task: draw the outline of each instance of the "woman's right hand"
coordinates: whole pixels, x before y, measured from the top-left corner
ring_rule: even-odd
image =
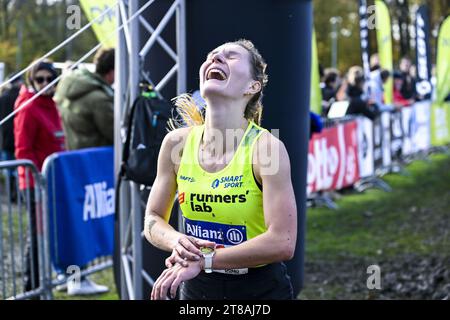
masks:
[[[173,249],[170,257],[165,260],[165,264],[167,268],[170,268],[177,263],[181,264],[183,266],[188,267],[186,260],[193,261],[197,261],[201,259],[202,255],[199,249],[202,247],[208,247],[215,248],[216,244],[215,242],[199,239],[191,236],[183,235],[178,238],[178,239],[176,244]]]

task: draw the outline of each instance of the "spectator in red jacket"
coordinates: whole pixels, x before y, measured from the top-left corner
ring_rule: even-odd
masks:
[[[393,98],[394,106],[398,108],[409,106],[413,104],[414,103],[414,99],[408,99],[404,97],[402,91],[404,79],[403,75],[399,72],[394,72],[394,85]]]
[[[65,142],[61,119],[55,103],[52,98],[56,88],[52,87],[27,105],[16,114],[14,121],[15,155],[17,159],[27,159],[32,161],[40,171],[41,170],[45,159],[50,155],[65,149]],[[39,287],[38,263],[36,229],[36,218],[37,212],[33,202],[34,194],[33,189],[34,183],[30,173],[27,181],[24,168],[19,168],[19,179],[20,189],[31,198],[30,205],[30,218],[31,238],[27,250],[27,262],[25,274],[25,292]],[[52,64],[48,61],[44,61],[37,64],[29,70],[26,76],[26,85],[23,85],[15,104],[15,110],[19,109],[38,92],[44,88],[57,77],[57,73]]]
[[[55,89],[53,86],[18,112],[14,120],[15,153],[16,159],[30,159],[41,171],[44,160],[53,153],[63,151],[65,143],[61,120],[55,103],[53,97]],[[15,109],[19,108],[57,77],[56,71],[51,63],[45,61],[39,63],[30,70],[26,77],[26,85],[23,85],[15,104]],[[27,188],[23,169],[19,173],[21,190]],[[34,186],[32,184],[27,187]]]

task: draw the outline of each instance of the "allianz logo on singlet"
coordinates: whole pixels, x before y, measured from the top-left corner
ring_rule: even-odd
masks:
[[[224,224],[202,221],[197,221],[184,218],[184,226],[186,234],[198,238],[215,242],[222,245],[229,246],[236,245],[241,243],[247,240],[246,231],[246,226],[238,225],[232,225]]]
[[[228,176],[222,177],[213,181],[211,187],[214,189],[218,188],[221,184],[222,184],[224,188],[239,188],[243,186],[243,175],[238,175],[240,176]]]
[[[178,198],[180,205],[186,202],[190,203],[191,210],[195,212],[205,212],[209,213],[212,212],[212,207],[207,203],[245,203],[247,200],[247,196],[249,192],[248,189],[245,194],[222,195],[220,194],[205,194],[191,193],[188,201],[186,198],[186,193],[184,192],[179,195]]]

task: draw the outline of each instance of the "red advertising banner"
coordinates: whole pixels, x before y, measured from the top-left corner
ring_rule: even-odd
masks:
[[[357,126],[356,120],[332,127],[324,129],[320,134],[314,134],[309,143],[307,189],[307,194],[323,190],[338,190],[354,184],[359,178]]]

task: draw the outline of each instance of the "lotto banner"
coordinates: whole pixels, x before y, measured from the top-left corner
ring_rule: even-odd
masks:
[[[96,1],[88,0],[80,0],[81,7],[82,7],[89,21],[91,21],[103,14],[105,11],[109,10],[105,15],[92,25],[92,27],[97,38],[105,47],[115,48],[117,43],[117,37],[114,31],[117,27],[116,12],[117,4],[117,0],[94,0]],[[111,10],[108,9],[112,8]]]
[[[308,183],[307,188],[308,194],[323,190],[338,190],[354,184],[360,177],[359,173],[358,152],[357,121],[356,120],[343,124],[337,124],[336,126],[324,129],[320,134],[314,134],[309,143],[308,164]]]

